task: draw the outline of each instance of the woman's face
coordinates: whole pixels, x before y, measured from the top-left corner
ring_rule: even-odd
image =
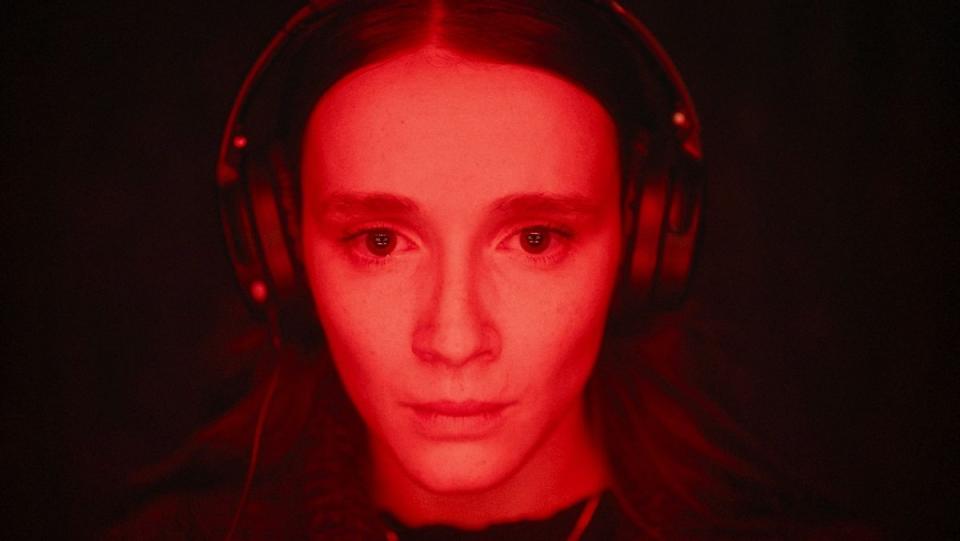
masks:
[[[479,63],[427,48],[348,75],[321,98],[309,120],[302,155],[304,257],[315,302],[338,371],[369,432],[374,461],[393,461],[418,485],[436,493],[481,491],[506,481],[541,451],[571,419],[582,418],[582,392],[597,355],[621,249],[618,151],[615,124],[597,101],[578,87],[543,71],[521,66]]]

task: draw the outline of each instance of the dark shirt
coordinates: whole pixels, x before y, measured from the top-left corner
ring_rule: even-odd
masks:
[[[584,509],[589,501],[585,500],[562,510],[548,518],[540,520],[527,520],[493,525],[481,530],[465,530],[449,526],[435,525],[413,528],[405,526],[390,514],[384,513],[382,519],[387,527],[396,533],[401,541],[449,541],[454,539],[464,541],[552,541],[568,539]],[[581,541],[595,541],[616,539],[618,530],[625,530],[626,523],[613,495],[606,492],[601,498],[589,524],[581,537]]]

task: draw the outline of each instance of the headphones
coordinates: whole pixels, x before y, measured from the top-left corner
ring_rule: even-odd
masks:
[[[311,23],[334,13],[346,0],[313,0],[290,18],[253,63],[232,105],[219,147],[216,175],[225,240],[235,274],[253,311],[268,316],[277,346],[288,328],[279,326],[289,320],[313,325],[313,305],[303,279],[297,247],[296,181],[286,165],[283,151],[269,135],[261,135],[250,105],[252,96],[267,85],[280,56],[296,52],[296,45],[312,30]],[[638,51],[650,60],[671,101],[669,147],[658,160],[647,160],[645,148],[633,148],[634,155],[623,157],[628,177],[626,185],[626,250],[616,309],[629,312],[646,307],[667,307],[679,304],[686,292],[700,235],[704,182],[699,122],[692,99],[676,67],[651,32],[616,0],[585,0],[604,10],[628,31]],[[274,370],[258,413],[249,463],[241,496],[225,538],[229,541],[237,531],[252,484],[268,408],[277,386],[277,374]]]
[[[256,120],[250,118],[250,97],[266,84],[279,56],[290,54],[311,23],[334,12],[342,0],[314,0],[293,15],[267,45],[245,77],[232,105],[219,147],[216,174],[224,233],[234,271],[254,312],[265,313],[275,322],[278,314],[294,310],[313,312],[312,302],[304,284],[297,247],[298,231],[295,208],[295,180],[284,164],[283,152],[255,130]],[[684,298],[691,273],[700,231],[704,181],[699,120],[691,97],[675,65],[647,27],[616,0],[586,0],[611,13],[633,38],[639,54],[647,55],[672,102],[670,148],[665,158],[627,180],[626,193],[630,221],[621,287],[627,290],[626,308],[675,306]]]

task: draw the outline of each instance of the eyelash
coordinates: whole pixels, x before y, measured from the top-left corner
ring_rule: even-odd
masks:
[[[574,232],[564,226],[553,223],[541,223],[537,224],[524,226],[516,229],[508,236],[504,240],[498,247],[502,246],[513,239],[518,238],[524,231],[533,230],[542,230],[552,235],[551,243],[558,242],[562,245],[559,247],[548,247],[546,251],[542,254],[532,254],[524,252],[524,256],[535,264],[541,266],[548,266],[557,263],[567,255],[570,249],[569,243],[574,238]]]
[[[367,266],[383,266],[387,265],[392,257],[392,253],[382,257],[375,256],[363,253],[363,248],[358,246],[358,242],[363,240],[366,235],[378,230],[384,230],[392,232],[396,235],[398,239],[402,238],[406,243],[415,244],[406,237],[398,233],[397,229],[386,224],[369,224],[346,231],[341,238],[340,241],[345,247],[348,254],[356,263]]]
[[[576,234],[568,228],[559,224],[547,223],[540,223],[533,225],[527,225],[515,229],[498,244],[498,249],[528,230],[541,230],[553,235],[552,242],[559,242],[563,245],[558,248],[548,247],[544,254],[535,254],[525,253],[525,257],[538,266],[548,266],[556,263],[563,259],[568,253],[570,248],[569,244]],[[395,234],[398,238],[410,244],[416,245],[405,236],[399,233],[397,229],[386,224],[371,224],[348,230],[341,236],[340,241],[345,247],[348,254],[355,262],[367,266],[386,266],[390,261],[393,254],[381,257],[365,254],[363,248],[356,245],[367,235],[378,230],[386,230]]]

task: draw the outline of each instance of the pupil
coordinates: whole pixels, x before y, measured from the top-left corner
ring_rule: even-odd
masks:
[[[370,252],[379,256],[385,256],[390,254],[395,247],[396,243],[395,237],[391,232],[383,230],[371,231],[367,236],[367,246]]]
[[[550,238],[547,232],[540,230],[526,230],[522,237],[522,245],[526,252],[533,253],[540,253],[546,250],[549,245]]]

